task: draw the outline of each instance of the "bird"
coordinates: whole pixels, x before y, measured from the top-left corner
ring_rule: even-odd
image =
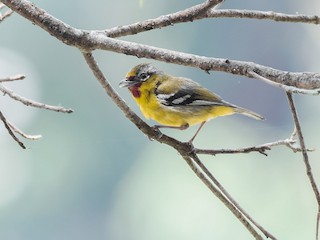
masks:
[[[255,119],[260,120],[264,119],[262,116],[252,111],[227,102],[217,95],[189,78],[172,76],[160,70],[149,63],[141,63],[131,69],[126,75],[125,79],[120,81],[119,86],[128,88],[133,98],[136,102],[145,118],[154,120],[162,125],[155,125],[152,127],[158,130],[161,128],[171,128],[184,130],[193,125],[201,124],[188,143],[192,144],[199,132],[206,122],[216,117],[230,115],[236,113],[242,114]]]

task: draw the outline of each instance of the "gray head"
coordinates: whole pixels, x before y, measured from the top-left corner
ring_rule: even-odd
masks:
[[[126,76],[126,79],[122,80],[119,85],[121,87],[127,87],[144,82],[148,80],[153,74],[160,74],[164,73],[160,70],[156,68],[149,63],[143,63],[136,66],[129,71]]]

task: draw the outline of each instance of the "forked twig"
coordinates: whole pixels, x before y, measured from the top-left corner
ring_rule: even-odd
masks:
[[[8,82],[25,79],[25,75],[19,74],[15,75],[4,78],[0,78],[0,91],[4,94],[9,96],[13,99],[18,101],[26,105],[49,110],[61,112],[65,113],[69,113],[73,112],[73,110],[64,108],[60,106],[54,106],[41,103],[28,99],[19,95],[15,93],[11,90],[3,86],[2,82]],[[15,136],[14,132],[18,133],[18,134],[27,139],[32,140],[36,140],[42,137],[40,136],[42,135],[30,135],[25,133],[13,124],[8,121],[0,111],[1,116],[0,117],[11,137],[24,149],[26,148],[22,142]]]
[[[195,6],[181,11],[165,15],[152,19],[150,19],[127,25],[121,26],[116,27],[102,31],[106,33],[110,37],[114,38],[137,34],[143,32],[155,29],[164,28],[162,27],[170,26],[174,24],[181,23],[209,18],[245,18],[249,19],[270,20],[281,22],[290,22],[297,23],[297,22],[313,24],[320,24],[320,17],[315,15],[291,14],[286,14],[269,11],[246,10],[232,9],[210,9],[204,14],[197,14],[198,12],[194,10]]]
[[[252,19],[267,20],[271,20],[279,22],[303,23],[316,24],[320,24],[320,17],[316,15],[293,14],[288,14],[280,13],[272,11],[264,11],[250,10],[228,9],[221,9],[217,10],[213,10],[208,13],[207,17],[212,18],[241,18]]]
[[[26,0],[0,0],[13,10],[40,27],[59,40],[64,43],[77,48],[83,52],[90,52],[97,49],[120,53],[122,54],[135,56],[141,58],[145,58],[157,60],[168,63],[173,63],[181,65],[200,68],[205,71],[220,71],[252,78],[252,74],[248,73],[251,69],[263,76],[273,81],[284,83],[290,81],[293,86],[299,87],[303,85],[305,89],[316,89],[320,88],[320,73],[292,72],[284,71],[261,65],[250,62],[240,61],[227,59],[208,57],[176,51],[166,49],[128,41],[108,37],[106,33],[101,31],[89,31],[76,28],[71,26],[47,13],[45,10],[40,8],[36,5]],[[213,0],[209,2],[215,2]]]
[[[260,145],[241,148],[235,149],[216,149],[218,150],[212,149],[201,149],[195,148],[194,151],[195,153],[200,154],[214,155],[221,154],[229,154],[242,153],[246,153],[257,152],[266,156],[267,156],[266,150],[267,151],[271,150],[272,147],[279,146],[286,146],[292,150],[294,152],[300,152],[303,150],[302,149],[294,145],[296,144],[296,139],[295,141],[292,135],[288,139],[280,140]],[[307,151],[314,151],[314,149],[307,149]]]

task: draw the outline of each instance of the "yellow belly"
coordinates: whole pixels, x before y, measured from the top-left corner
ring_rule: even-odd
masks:
[[[225,106],[178,106],[172,107],[163,105],[157,101],[156,97],[150,95],[150,98],[134,98],[140,107],[142,114],[148,119],[150,118],[154,120],[163,125],[172,126],[176,126],[178,127],[187,124],[190,126],[204,122],[216,117],[221,116],[229,115],[234,113],[233,108]]]

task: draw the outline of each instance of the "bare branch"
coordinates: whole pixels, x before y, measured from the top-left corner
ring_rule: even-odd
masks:
[[[37,102],[26,98],[18,95],[11,90],[5,87],[1,84],[0,85],[0,91],[9,96],[13,99],[18,101],[28,106],[30,106],[38,108],[50,110],[60,112],[67,113],[71,113],[74,111],[71,109],[67,109],[63,107],[59,106],[55,106],[49,105],[42,103]]]
[[[280,88],[286,91],[286,92],[303,94],[314,95],[319,95],[320,93],[320,88],[316,89],[308,90],[310,89],[303,89],[292,86],[288,86],[281,83],[275,82],[268,79],[258,74],[253,71],[249,71],[250,74],[255,78],[263,81],[268,84],[272,85],[272,86]]]
[[[263,145],[253,146],[235,149],[216,149],[218,150],[210,149],[199,149],[195,148],[194,151],[195,153],[200,154],[214,155],[221,154],[227,154],[244,153],[257,152],[267,156],[267,155],[266,151],[271,150],[272,147],[279,146],[286,146],[293,150],[295,152],[300,152],[303,150],[295,145],[296,141],[290,137],[289,139],[280,140],[273,142],[262,144]],[[307,149],[307,151],[314,151],[314,149]]]
[[[70,109],[66,109],[62,107],[58,106],[53,106],[40,103],[34,101],[20,96],[15,93],[11,90],[5,87],[1,84],[3,82],[8,82],[17,80],[21,80],[25,78],[25,75],[20,74],[16,74],[18,75],[2,78],[0,80],[0,91],[9,96],[15,100],[19,101],[28,106],[30,106],[61,112],[70,113],[73,111]],[[34,140],[41,138],[41,135],[30,135],[25,133],[13,124],[11,123],[7,120],[6,119],[0,111],[1,115],[1,119],[5,125],[8,131],[11,136],[21,147],[25,149],[25,147],[23,143],[15,136],[13,132],[15,132],[27,139]]]
[[[7,123],[11,129],[15,132],[19,134],[23,137],[30,140],[37,140],[41,138],[43,136],[41,135],[30,135],[25,133],[14,125],[8,121],[7,122]]]
[[[317,222],[316,220],[317,225],[316,228],[316,238],[318,239],[319,220],[320,214],[319,216],[320,208],[320,196],[318,188],[312,172],[312,169],[309,160],[308,155],[303,136],[298,116],[294,102],[291,92],[286,92],[289,104],[292,114],[295,126],[299,140],[302,151],[302,154],[304,162],[306,169],[306,173],[309,179],[311,186],[316,198],[318,207]]]
[[[304,161],[306,168],[306,172],[310,182],[313,190],[315,194],[319,207],[320,205],[320,195],[315,181],[312,173],[312,169],[310,164],[308,156],[307,151],[302,133],[302,131],[297,113],[292,95],[292,93],[288,92],[287,91],[287,96],[292,113],[296,129],[300,144]]]
[[[198,12],[194,10],[194,7],[185,10],[170,14],[161,16],[157,18],[147,20],[124,26],[120,26],[102,31],[109,37],[113,38],[136,34],[142,32],[160,28],[168,26],[179,23],[204,19],[207,18],[244,18],[266,20],[270,20],[282,22],[305,23],[316,24],[320,24],[320,17],[315,15],[290,14],[286,14],[269,11],[241,10],[233,9],[211,9],[206,12],[206,14],[197,14]]]
[[[208,71],[223,71],[232,74],[245,76],[253,78],[251,71],[274,82],[289,86],[293,86],[297,88],[311,90],[320,88],[320,73],[294,72],[286,72],[250,62],[237,61],[233,60],[207,57],[184,53],[174,51],[116,39],[109,38],[103,33],[96,31],[85,31],[74,28],[55,18],[28,1],[24,0],[0,0],[12,9],[42,28],[49,33],[63,42],[70,45],[77,47],[84,52],[89,52],[95,49],[99,49],[116,52],[139,57],[143,57],[176,64],[195,67]]]
[[[248,10],[226,9],[227,10],[222,9],[220,10],[213,10],[208,12],[206,16],[206,17],[211,18],[247,18],[252,19],[271,20],[281,22],[303,23],[316,24],[320,24],[320,17],[316,15],[291,14],[287,14],[279,13],[271,11],[262,11]]]
[[[191,22],[197,19],[207,18],[208,12],[213,8],[218,6],[224,0],[216,0],[212,1],[207,1],[201,4],[193,6],[184,10],[173,13],[166,15],[161,16],[157,18],[135,23],[130,25],[120,26],[102,31],[100,32],[107,34],[107,36],[112,38],[136,34],[142,32],[165,27],[170,26],[177,23],[187,22]]]
[[[25,79],[25,75],[21,74],[16,74],[18,75],[11,76],[4,78],[0,78],[0,83],[4,82],[8,82],[12,81],[21,80]]]
[[[6,119],[0,110],[0,119],[4,124],[10,136],[18,143],[21,148],[26,149],[25,145],[16,137],[11,129],[9,124],[8,123]]]

